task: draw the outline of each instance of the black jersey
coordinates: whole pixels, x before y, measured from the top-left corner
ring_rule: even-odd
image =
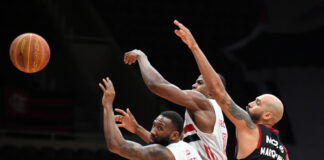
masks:
[[[265,125],[257,124],[257,126],[259,130],[260,136],[257,147],[251,154],[244,159],[241,160],[284,160],[286,159],[287,151],[283,144],[281,142],[279,138],[279,131],[270,127]]]

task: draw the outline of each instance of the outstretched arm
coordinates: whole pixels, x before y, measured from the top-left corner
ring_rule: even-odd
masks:
[[[196,61],[200,71],[204,79],[209,91],[221,107],[226,116],[233,122],[237,129],[256,129],[255,125],[246,111],[241,108],[236,104],[234,102],[231,98],[227,93],[224,87],[220,78],[216,72],[210,64],[202,51],[199,47],[191,33],[190,30],[176,20],[173,23],[179,27],[179,30],[175,30],[175,34],[182,39],[182,40],[189,48],[192,52]]]
[[[104,86],[100,83],[99,85],[102,90],[104,94],[102,99],[102,103],[104,110],[104,128],[106,143],[109,150],[119,155],[128,159],[136,159],[140,160],[145,159],[169,159],[173,160],[174,157],[170,150],[163,146],[159,145],[155,145],[143,146],[137,143],[125,140],[121,134],[119,130],[114,121],[114,114],[112,108],[112,104],[114,99],[115,93],[114,88],[110,80],[107,78],[103,80]]]
[[[165,80],[159,72],[152,66],[148,60],[147,56],[141,51],[136,49],[129,52],[125,53],[124,60],[125,63],[130,65],[136,62],[136,60],[138,61],[142,76],[144,81],[146,85],[150,90],[150,91],[159,96],[172,102],[185,107],[192,110],[206,109],[208,107],[207,105],[203,105],[200,100],[203,96],[198,92],[183,90]],[[200,105],[196,104],[200,102]]]
[[[120,109],[116,108],[115,111],[121,113],[121,115],[115,115],[115,121],[121,123],[116,125],[119,127],[122,127],[129,131],[130,132],[137,135],[138,136],[144,141],[149,144],[151,133],[144,128],[140,125],[137,122],[135,118],[131,112],[130,111],[128,107],[126,110],[126,112]]]

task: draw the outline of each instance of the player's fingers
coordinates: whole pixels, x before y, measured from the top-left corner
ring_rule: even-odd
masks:
[[[129,53],[126,53],[126,55],[125,55],[125,61],[127,61],[125,62],[127,64],[130,60],[132,57]],[[127,62],[127,63],[126,62]]]
[[[183,24],[176,20],[175,19],[174,24],[175,24],[182,30],[184,30],[186,32],[190,32],[188,28],[183,25]]]
[[[182,38],[181,33],[180,35],[179,30],[176,30],[174,31],[177,36],[181,38]]]
[[[120,113],[125,116],[127,116],[127,113],[123,110],[116,108],[115,111]]]
[[[100,83],[99,82],[99,86],[103,92],[105,91],[105,87]]]
[[[127,59],[126,55],[125,55],[123,60],[126,65],[127,63]]]
[[[134,58],[135,57],[131,56],[128,58],[128,64],[131,65]]]
[[[185,28],[184,25],[179,22],[180,21],[174,20],[174,24],[178,26],[180,29],[184,29]]]
[[[127,114],[133,116],[129,108],[126,109]]]
[[[123,115],[115,115],[115,119],[120,120],[118,119],[122,119]]]
[[[178,26],[179,26],[179,21],[175,20],[174,19],[174,24]]]
[[[115,118],[116,123],[117,122],[121,122],[122,120],[122,116],[120,115],[116,115]]]
[[[131,65],[132,64],[132,60],[131,57],[128,61],[128,65]]]
[[[117,124],[118,128],[119,127],[125,128],[125,125],[123,124]]]
[[[114,89],[112,81],[108,78],[110,77],[106,77],[107,83],[110,88],[111,86],[113,90]]]
[[[102,80],[106,90],[107,87],[108,89],[108,83],[106,79],[107,78],[103,78]]]
[[[132,64],[134,63],[134,59],[136,58],[131,57],[133,58],[129,59],[129,63]]]
[[[179,30],[179,34],[182,36],[185,36],[186,32],[183,30]]]

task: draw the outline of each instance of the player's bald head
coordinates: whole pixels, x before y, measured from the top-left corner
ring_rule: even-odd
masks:
[[[259,97],[266,103],[266,111],[271,112],[273,117],[272,120],[273,124],[275,124],[279,122],[282,118],[283,116],[284,108],[282,103],[280,99],[277,97],[271,94],[264,94]]]

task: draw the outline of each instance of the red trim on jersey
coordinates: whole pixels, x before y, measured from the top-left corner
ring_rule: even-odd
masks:
[[[287,160],[288,151],[284,145],[285,153],[286,151],[285,160]]]
[[[263,125],[272,131],[278,134],[279,134],[279,131],[269,126],[265,125]]]
[[[189,124],[185,126],[183,130],[184,132],[185,135],[187,132],[193,131],[197,131],[192,124]]]
[[[260,148],[262,137],[262,132],[259,126],[259,125],[256,124],[257,127],[259,132],[259,138],[257,148],[258,150]]]

